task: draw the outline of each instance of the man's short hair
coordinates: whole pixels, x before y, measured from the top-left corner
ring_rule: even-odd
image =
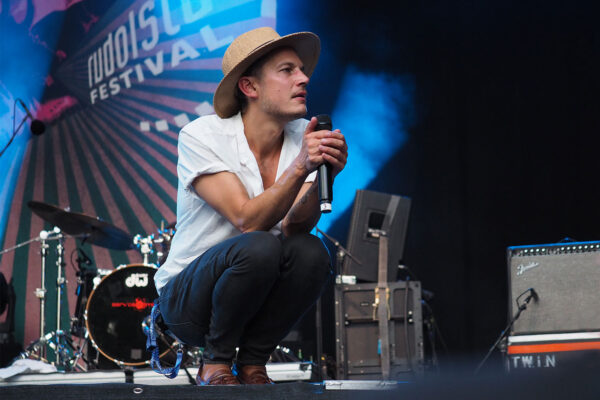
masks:
[[[268,60],[277,52],[283,49],[294,49],[290,47],[280,47],[275,49],[261,57],[252,64],[240,77],[240,79],[244,77],[255,77],[261,80],[262,69]],[[235,97],[239,103],[242,114],[246,110],[248,103],[248,99],[246,95],[240,90],[238,84],[235,87]]]

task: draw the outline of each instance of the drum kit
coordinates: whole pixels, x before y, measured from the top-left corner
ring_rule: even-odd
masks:
[[[148,365],[151,357],[145,350],[148,318],[154,301],[158,297],[153,278],[158,266],[150,261],[150,255],[155,255],[159,264],[168,251],[174,232],[174,223],[166,226],[162,223],[158,233],[143,237],[139,234],[133,237],[115,226],[98,218],[74,212],[41,202],[30,201],[27,206],[37,215],[55,227],[50,231],[41,231],[39,236],[4,251],[0,254],[39,240],[41,251],[41,287],[34,291],[40,302],[39,338],[33,341],[19,357],[53,363],[59,369],[66,371],[97,369],[100,357],[119,367],[136,367]],[[67,286],[64,270],[65,266],[65,240],[70,238],[81,239],[82,244],[86,243],[114,250],[138,249],[144,259],[141,264],[121,265],[114,269],[98,269],[92,266],[92,262],[79,245],[76,250],[80,253],[76,260],[78,265],[75,313],[71,318],[70,331],[61,330],[61,310],[65,303],[62,298]],[[46,275],[48,252],[51,243],[56,243],[56,330],[47,332],[45,316],[46,300]],[[178,344],[171,338],[164,334],[160,348],[161,359],[175,353],[173,348]]]

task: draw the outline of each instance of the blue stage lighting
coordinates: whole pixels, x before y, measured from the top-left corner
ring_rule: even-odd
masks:
[[[349,156],[346,168],[335,180],[333,190],[333,213],[322,215],[318,225],[319,229],[326,231],[353,203],[356,189],[365,189],[386,163],[402,146],[406,142],[408,135],[407,130],[414,118],[413,105],[414,82],[410,77],[392,75],[359,70],[351,65],[346,71],[332,116],[333,127],[340,129],[345,136],[349,150]]]

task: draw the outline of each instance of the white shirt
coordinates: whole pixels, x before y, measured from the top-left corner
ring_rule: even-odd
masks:
[[[258,165],[245,137],[243,123],[240,112],[231,118],[223,119],[215,115],[210,115],[199,118],[184,126],[179,134],[178,147],[179,155],[177,169],[178,175],[177,218],[176,233],[172,239],[169,254],[163,265],[159,268],[154,277],[156,287],[159,292],[165,284],[198,257],[214,245],[241,233],[235,226],[198,196],[191,183],[200,175],[227,171],[236,174],[247,190],[249,198],[253,198],[264,192],[263,184]],[[309,121],[302,119],[298,119],[288,123],[284,128],[284,138],[277,171],[276,180],[293,161],[300,151],[304,131]],[[281,233],[281,220],[269,231],[275,235]],[[316,171],[307,176],[306,182],[314,182]]]

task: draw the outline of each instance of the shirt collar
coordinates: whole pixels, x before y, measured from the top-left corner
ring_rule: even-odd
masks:
[[[247,166],[250,161],[254,159],[254,155],[252,154],[244,132],[244,126],[240,111],[237,114],[227,119],[228,123],[226,127],[226,133],[231,134],[236,136],[238,150],[240,163]],[[283,143],[281,151],[280,160],[282,159],[287,150],[289,140],[288,136],[290,135],[289,130],[289,123],[284,126],[283,139]]]
[[[227,134],[235,135],[239,154],[239,160],[242,165],[247,165],[253,156],[249,147],[246,137],[244,133],[244,128],[243,121],[241,116],[241,111],[231,117],[227,119],[228,123],[226,127]]]

